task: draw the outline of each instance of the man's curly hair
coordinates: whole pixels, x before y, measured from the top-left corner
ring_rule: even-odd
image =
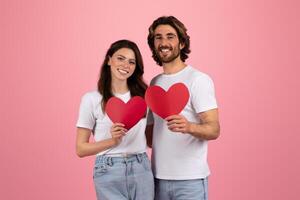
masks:
[[[156,53],[154,45],[154,32],[156,28],[160,25],[169,25],[175,29],[179,38],[179,40],[180,44],[184,45],[184,47],[180,52],[180,57],[183,62],[188,58],[188,54],[191,52],[190,47],[190,37],[187,33],[187,30],[183,23],[173,16],[162,16],[155,20],[149,28],[148,31],[149,31],[148,38],[148,44],[152,52],[152,56],[158,65],[162,66],[162,63]]]

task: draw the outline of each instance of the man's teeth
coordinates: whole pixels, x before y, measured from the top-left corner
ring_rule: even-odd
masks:
[[[168,48],[164,49],[161,49],[161,52],[166,53],[164,52],[169,52],[171,50]]]

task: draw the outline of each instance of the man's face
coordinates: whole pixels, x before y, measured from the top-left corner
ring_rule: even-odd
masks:
[[[175,60],[180,55],[180,51],[184,46],[180,44],[178,36],[176,31],[172,26],[168,25],[160,25],[158,26],[157,26],[154,32],[154,45],[155,51],[157,55],[162,63],[169,63]]]

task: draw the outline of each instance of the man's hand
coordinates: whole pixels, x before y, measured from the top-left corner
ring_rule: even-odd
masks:
[[[189,122],[184,116],[180,115],[173,115],[166,118],[164,119],[167,120],[167,125],[169,129],[170,130],[174,132],[188,133],[200,139],[207,140],[214,140],[218,138],[220,134],[220,127],[218,117],[218,109],[214,109],[204,112],[198,113],[199,121],[199,123],[197,123]]]
[[[191,132],[191,124],[184,116],[180,115],[171,115],[164,119],[167,121],[167,125],[169,129],[170,130],[174,132],[189,133]]]

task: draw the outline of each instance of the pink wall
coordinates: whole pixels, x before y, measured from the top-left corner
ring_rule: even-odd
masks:
[[[143,54],[147,81],[160,71],[152,59],[146,40],[148,27],[155,18],[164,15],[174,14],[187,25],[190,36],[192,51],[188,63],[211,75],[215,82],[220,111],[222,134],[218,140],[210,142],[209,160],[212,172],[210,179],[210,200],[248,200],[257,199],[266,200],[299,199],[300,166],[299,151],[300,128],[298,124],[299,102],[299,69],[300,65],[299,52],[299,1],[260,0],[242,1],[237,0],[183,1],[167,1],[153,0],[148,2],[134,1],[101,1],[97,0],[81,1],[76,0],[54,1],[33,0],[29,1],[2,0],[0,4],[1,39],[0,82],[1,95],[0,102],[1,141],[0,150],[1,159],[0,170],[0,199],[95,199],[92,177],[93,158],[78,159],[75,154],[75,126],[80,98],[83,93],[95,88],[100,64],[110,43],[118,39],[127,38],[137,42]]]

